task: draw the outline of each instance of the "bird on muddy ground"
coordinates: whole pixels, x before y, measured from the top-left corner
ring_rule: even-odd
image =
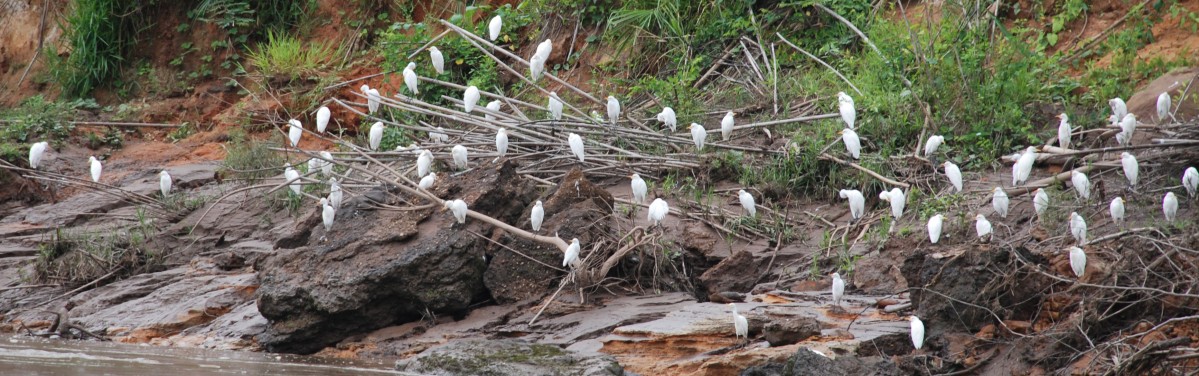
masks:
[[[580,162],[584,162],[585,156],[585,147],[584,143],[580,135],[571,132],[568,136],[568,145],[573,155],[578,158]]]
[[[857,190],[853,190],[841,189],[839,193],[840,198],[847,199],[850,210],[851,218],[851,222],[854,222],[861,218],[864,213],[865,198],[861,192]]]
[[[986,218],[982,213],[976,215],[975,219],[976,221],[975,227],[976,229],[976,233],[979,239],[984,241],[988,240],[991,236],[992,232],[992,225]]]
[[[1033,198],[1033,203],[1035,212],[1039,221],[1047,209],[1050,203],[1050,199],[1047,193],[1042,188],[1038,188],[1035,192]]]
[[[164,198],[168,196],[171,190],[173,182],[172,178],[167,170],[162,170],[159,175],[160,191]]]
[[[1119,121],[1120,121],[1128,114],[1127,105],[1122,99],[1117,97],[1109,100],[1109,105],[1112,111],[1112,115],[1108,119],[1115,119],[1110,122],[1114,124],[1112,125],[1117,125]]]
[[[1069,224],[1070,233],[1079,244],[1086,244],[1087,230],[1087,224],[1084,218],[1076,212],[1072,212],[1070,215]]]
[[[1072,247],[1069,251],[1069,262],[1072,270],[1076,277],[1080,277],[1084,274],[1086,265],[1086,255],[1083,249],[1078,247]]]
[[[402,73],[403,75],[403,81],[405,85],[409,91],[412,95],[419,95],[418,84],[419,86],[419,78],[415,71],[416,67],[415,62],[410,62],[404,69]]]
[[[481,95],[479,89],[475,86],[469,86],[464,92],[463,96],[464,108],[465,113],[471,113],[480,99]]]
[[[939,241],[942,231],[944,217],[940,213],[929,218],[927,225],[928,232],[931,243],[935,244]]]
[[[880,192],[879,196],[880,200],[889,202],[893,218],[898,219],[902,217],[906,204],[906,197],[902,190],[898,188],[891,189],[893,190]]]
[[[468,163],[468,150],[464,146],[459,144],[454,146],[451,152],[453,160],[457,168],[463,170],[467,169]]]
[[[488,103],[485,108],[490,111],[498,113],[501,109],[502,103],[500,100],[495,100]],[[494,120],[495,116],[490,113],[485,113],[485,120]]]
[[[384,124],[381,122],[376,122],[369,128],[368,141],[370,150],[377,151],[380,146],[383,137],[384,129]]]
[[[734,114],[732,111],[728,111],[725,116],[722,120],[721,124],[721,128],[722,140],[726,141],[729,140],[732,134],[734,126]]]
[[[650,205],[648,209],[648,220],[655,226],[659,226],[669,212],[669,207],[668,203],[660,198],[656,198]]]
[[[534,232],[538,232],[543,222],[544,216],[544,210],[542,202],[543,201],[537,200],[531,210],[530,219],[531,227]]]
[[[831,289],[833,301],[835,307],[840,307],[840,302],[843,296],[845,288],[845,284],[839,273],[835,272],[832,275],[832,282]]]
[[[1029,178],[1033,166],[1037,158],[1038,148],[1030,146],[1025,149],[1025,150],[1017,159],[1013,166],[1013,178],[1012,185],[1016,186],[1025,182]]]
[[[332,206],[336,209],[340,209],[343,201],[343,192],[339,183],[336,179],[331,177],[329,180],[330,182],[330,192],[328,196],[329,201]]]
[[[992,191],[992,204],[993,208],[1000,217],[1006,218],[1008,214],[1010,201],[1004,190],[1000,187],[995,187]]]
[[[618,122],[621,111],[621,106],[618,100],[613,96],[608,96],[607,99],[606,109],[609,121],[614,127]]]
[[[301,194],[302,186],[300,180],[299,181],[300,176],[298,172],[290,165],[286,165],[284,173],[285,180],[289,182],[288,188],[297,195]]]
[[[327,177],[332,176],[334,164],[333,163],[333,157],[331,153],[327,151],[321,151],[317,154],[323,159],[321,162],[321,171],[322,175]]]
[[[444,73],[444,54],[435,46],[429,47],[430,59],[432,64],[437,74],[439,75]]]
[[[102,172],[102,164],[97,158],[93,156],[89,156],[89,166],[91,179],[95,182],[99,182]]]
[[[731,306],[735,337],[738,339],[745,338],[745,342],[748,342],[748,323],[747,318],[739,313],[735,304],[736,303],[728,303],[729,308]]]
[[[963,186],[962,175],[960,170],[958,166],[950,161],[946,161],[941,165],[944,167],[945,173],[947,177],[950,181],[956,192],[961,192]]]
[[[31,169],[37,170],[40,164],[44,157],[45,152],[48,147],[48,142],[43,141],[32,144],[30,148],[28,160]]]
[[[923,323],[917,316],[913,315],[909,317],[911,330],[910,335],[914,348],[918,350],[922,348],[924,342],[925,330]]]
[[[1068,114],[1062,113],[1056,116],[1060,120],[1058,128],[1057,137],[1060,148],[1067,149],[1070,147],[1072,134],[1072,129],[1068,119]]]
[[[696,123],[692,123],[689,127],[692,137],[693,142],[697,149],[698,152],[702,150],[707,136],[707,132],[702,125]]]
[[[750,193],[743,189],[738,191],[738,197],[741,205],[744,209],[748,217],[752,218],[756,216],[756,206],[754,198]]]
[[[1168,92],[1162,92],[1158,97],[1156,107],[1158,119],[1159,124],[1166,122],[1166,118],[1170,116],[1171,98]]]
[[[296,147],[300,141],[303,133],[302,125],[300,121],[295,119],[288,120],[288,138],[290,142],[292,147]]]
[[[940,135],[933,135],[925,142],[924,149],[924,157],[932,161],[934,165],[936,164],[935,160],[936,152],[940,146],[944,143],[944,137]]]
[[[551,114],[551,118],[555,120],[561,120],[563,112],[563,103],[557,96],[556,92],[551,92],[548,97],[547,107]]]
[[[1090,181],[1086,174],[1076,170],[1071,172],[1071,182],[1074,189],[1080,198],[1084,200],[1089,199],[1091,191],[1090,190]]]
[[[1164,216],[1167,222],[1173,222],[1175,221],[1179,203],[1176,195],[1172,192],[1167,192],[1163,199],[1163,210]]]
[[[437,177],[436,173],[430,173],[421,178],[417,186],[422,189],[427,189],[431,188],[435,184]]]
[[[331,117],[331,112],[329,108],[325,106],[321,106],[318,110],[316,114],[316,128],[319,133],[325,133],[326,130]]]
[[[839,112],[843,121],[844,121],[847,129],[855,129],[856,115],[856,110],[853,98],[844,92],[839,92],[837,95]]]
[[[664,107],[661,112],[657,116],[657,120],[661,122],[667,126],[674,133],[677,129],[677,118],[674,110],[670,107]]]
[[[368,110],[371,115],[377,112],[381,103],[381,95],[377,89],[372,88],[366,91],[368,106]]]
[[[1195,197],[1199,190],[1199,170],[1194,167],[1188,167],[1184,172],[1182,179],[1182,184],[1191,198]]]
[[[430,173],[430,169],[434,158],[432,154],[429,150],[422,150],[419,155],[416,162],[417,168],[417,172],[418,176],[424,177]]]
[[[841,130],[839,133],[848,152],[854,159],[860,159],[861,147],[860,140],[856,132],[851,129],[846,128]]]
[[[647,196],[647,184],[637,173],[633,173],[631,177],[631,190],[633,197],[634,201],[638,203],[644,203]]]
[[[330,231],[335,219],[335,210],[329,203],[328,198],[320,198],[319,205],[322,209],[322,219],[323,223],[326,233]]]
[[[1109,212],[1114,222],[1118,227],[1122,227],[1123,222],[1125,214],[1125,210],[1124,201],[1121,197],[1115,197],[1109,205]]]
[[[446,200],[443,205],[446,208],[450,210],[458,224],[464,224],[465,222],[468,209],[467,205],[464,200],[458,199],[453,200]]]
[[[1122,131],[1115,136],[1119,145],[1124,146],[1130,145],[1137,125],[1137,121],[1135,115],[1131,113],[1127,113],[1120,122],[1119,126]]]
[[[500,35],[502,27],[502,19],[500,15],[496,15],[490,20],[488,25],[489,37],[490,40],[493,41],[497,40]]]
[[[497,160],[504,157],[508,148],[508,137],[506,129],[500,128],[497,132],[495,140],[495,146],[496,144],[498,155]]]
[[[581,263],[579,259],[579,255],[581,251],[581,247],[578,239],[573,237],[565,252],[562,266],[565,267],[569,265],[573,269],[578,267]]]
[[[1121,163],[1124,174],[1129,183],[1129,189],[1134,191],[1138,181],[1139,173],[1139,165],[1138,161],[1134,155],[1127,152],[1123,152],[1121,158]]]

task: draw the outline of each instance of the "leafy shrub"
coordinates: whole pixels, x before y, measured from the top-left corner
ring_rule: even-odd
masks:
[[[247,55],[249,63],[257,69],[259,73],[268,76],[287,76],[293,79],[299,78],[303,75],[314,74],[331,65],[342,55],[341,49],[330,42],[322,41],[302,42],[296,37],[272,31],[268,33],[267,41],[259,44],[256,49],[250,51]]]
[[[77,0],[71,1],[63,21],[61,41],[69,46],[69,54],[65,59],[49,53],[50,74],[62,89],[64,95],[79,97],[87,95],[94,89],[106,81],[117,76],[124,64],[127,51],[136,41],[138,31],[147,24],[142,11],[148,6],[154,4],[155,0],[137,1],[107,0]]]

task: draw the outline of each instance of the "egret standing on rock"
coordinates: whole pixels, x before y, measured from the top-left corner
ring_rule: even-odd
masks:
[[[442,53],[436,46],[431,46],[429,50],[431,62],[437,74],[439,75],[444,73],[444,57]]]
[[[454,217],[458,224],[464,224],[466,219],[466,215],[468,210],[467,204],[463,200],[459,199],[453,200],[448,200],[444,202],[444,206],[451,211]]]
[[[465,146],[459,144],[453,147],[451,153],[455,164],[458,168],[463,170],[467,169],[468,163],[468,152]]]
[[[289,127],[288,132],[288,138],[292,146],[292,147],[296,147],[301,139],[303,132],[302,124],[297,119],[291,119],[288,123]]]
[[[376,122],[370,127],[369,132],[368,141],[370,150],[375,151],[379,149],[383,136],[384,128],[384,124],[381,122]]]
[[[486,109],[490,111],[490,112],[494,112],[499,113],[502,103],[500,100],[490,101],[486,106]],[[490,120],[495,119],[495,116],[490,113],[485,113],[485,119]]]
[[[743,189],[738,191],[738,196],[740,203],[743,207],[749,217],[752,218],[756,216],[756,206],[754,198],[750,193]]]
[[[861,146],[859,137],[854,130],[846,128],[842,130],[838,133],[842,136],[842,140],[849,154],[855,159],[860,159]]]
[[[403,71],[403,80],[406,86],[410,92],[414,95],[418,95],[419,91],[418,89],[419,79],[415,71],[417,65],[413,62],[410,62]]]
[[[40,163],[43,160],[44,154],[48,147],[48,142],[38,142],[31,145],[29,153],[29,164],[31,169],[37,170]]]
[[[331,206],[326,198],[320,198],[319,205],[322,209],[322,219],[323,223],[326,233],[330,231],[335,219],[335,209]]]
[[[1193,199],[1196,195],[1198,189],[1199,191],[1199,171],[1194,167],[1188,167],[1184,172],[1182,179],[1182,184],[1187,191],[1189,196]]]
[[[1090,193],[1090,183],[1086,174],[1075,170],[1071,172],[1071,182],[1075,191],[1076,191],[1080,198],[1084,200],[1089,199]]]
[[[976,232],[979,239],[983,240],[987,238],[991,235],[992,231],[992,225],[986,218],[982,213],[976,215],[975,219],[976,221]]]
[[[568,145],[572,153],[578,158],[580,162],[584,162],[585,156],[585,148],[584,143],[580,135],[573,133],[569,133],[568,138]]]
[[[430,173],[430,168],[433,160],[433,156],[431,152],[427,150],[422,150],[419,155],[417,159],[417,170],[418,176],[423,177]]]
[[[929,137],[924,146],[924,157],[931,160],[935,157],[935,154],[939,147],[944,141],[944,137],[940,135],[934,135]]]
[[[944,167],[946,175],[955,189],[955,192],[961,192],[963,184],[962,177],[959,167],[955,164],[949,161],[947,161],[942,164]]]
[[[331,117],[331,112],[327,106],[323,106],[318,109],[316,116],[316,128],[319,133],[325,133],[326,130]]]
[[[647,184],[638,174],[634,173],[631,177],[631,190],[633,197],[634,201],[638,203],[644,203],[647,195]]]
[[[1125,175],[1129,183],[1129,188],[1134,190],[1138,181],[1139,171],[1139,164],[1136,158],[1133,154],[1127,152],[1123,152],[1121,158],[1121,164]]]
[[[1172,192],[1167,192],[1163,199],[1163,211],[1165,218],[1167,222],[1174,222],[1175,220],[1179,204],[1176,195]]]
[[[563,112],[563,102],[560,101],[555,92],[552,92],[549,94],[547,107],[551,114],[551,118],[555,120],[561,120]]]
[[[100,161],[93,156],[89,156],[90,175],[93,181],[98,183],[100,179],[102,171],[102,165]]]
[[[1057,134],[1059,146],[1064,149],[1068,149],[1071,143],[1072,129],[1068,119],[1068,114],[1062,113],[1056,116],[1060,121]]]
[[[1086,244],[1087,228],[1087,224],[1084,218],[1076,212],[1072,212],[1070,215],[1069,226],[1071,234],[1079,244]]]
[[[612,125],[615,126],[618,122],[621,111],[620,102],[613,96],[607,96],[607,103],[606,107],[608,118]]]
[[[471,113],[480,99],[480,93],[479,89],[475,86],[470,86],[465,90],[463,98],[464,106],[464,111],[467,113]]]
[[[863,194],[857,190],[849,190],[843,189],[838,192],[840,197],[848,200],[851,216],[851,222],[858,220],[864,213],[864,208],[865,200]]]
[[[1157,106],[1156,106],[1159,124],[1165,122],[1166,118],[1170,116],[1171,98],[1168,92],[1164,92],[1159,95],[1157,102]]]
[[[497,40],[500,35],[502,27],[502,19],[500,15],[497,15],[491,19],[488,26],[490,40],[493,41]]]
[[[1025,150],[1017,159],[1016,163],[1013,166],[1013,178],[1012,185],[1016,186],[1025,182],[1030,176],[1033,165],[1037,158],[1037,148],[1030,146],[1025,149]]]
[[[165,170],[160,171],[160,191],[164,197],[164,198],[168,196],[171,190],[173,182],[171,175]]]
[[[890,191],[882,191],[879,195],[880,200],[887,201],[890,203],[892,216],[896,219],[901,219],[906,203],[906,197],[902,190],[898,188],[894,188]]]
[[[848,129],[855,129],[856,113],[855,104],[853,98],[848,95],[844,92],[837,93],[839,112]]]
[[[1035,212],[1039,220],[1048,207],[1050,202],[1050,199],[1048,195],[1042,188],[1038,188],[1035,192],[1033,199],[1033,203]]]
[[[1077,277],[1081,277],[1085,273],[1086,263],[1086,255],[1083,249],[1075,246],[1070,248],[1069,255],[1069,261],[1072,271]]]
[[[693,142],[697,149],[697,151],[703,150],[704,143],[707,136],[707,131],[704,127],[696,123],[692,123],[689,128],[691,133]]]
[[[291,191],[298,195],[301,194],[302,186],[299,179],[300,177],[299,173],[290,165],[286,165],[284,173],[285,180],[289,181],[289,187]]]
[[[670,128],[671,132],[675,132],[677,129],[677,118],[674,110],[670,107],[664,107],[661,112],[657,116],[657,120],[663,123]]]
[[[931,243],[936,244],[939,240],[940,236],[942,232],[943,221],[944,217],[940,213],[931,217],[930,218],[927,225],[928,229],[928,232]]]
[[[1000,187],[993,188],[992,206],[998,215],[1003,218],[1007,217],[1010,201],[1004,190]]]
[[[728,111],[725,116],[722,120],[721,124],[721,128],[722,140],[726,141],[730,139],[734,126],[734,114],[732,111]]]
[[[544,210],[542,202],[543,201],[537,200],[531,210],[530,219],[531,227],[534,232],[538,232],[543,222],[544,216]]]
[[[1125,210],[1124,201],[1121,197],[1115,197],[1109,205],[1109,211],[1114,223],[1119,227],[1122,227],[1123,222],[1125,214]]]
[[[922,348],[924,342],[925,330],[923,323],[917,316],[913,315],[909,316],[911,331],[911,338],[914,348],[918,350]]]
[[[562,266],[565,267],[569,265],[573,268],[576,268],[580,263],[578,256],[580,255],[581,247],[578,238],[573,238],[570,245],[566,249]]]
[[[832,281],[831,290],[834,303],[834,306],[839,307],[845,288],[844,282],[838,273],[834,272],[832,275]]]
[[[339,183],[335,178],[330,178],[330,193],[328,197],[331,204],[335,209],[340,209],[343,199],[343,193]]]
[[[748,342],[748,322],[745,316],[739,314],[735,303],[728,303],[732,310],[732,315],[736,338],[739,339],[745,336],[745,341]]]
[[[497,159],[505,156],[508,146],[508,138],[506,130],[507,129],[501,128],[497,132],[495,142],[499,156]]]
[[[669,207],[668,203],[660,198],[656,198],[650,205],[648,211],[648,220],[655,226],[659,226],[669,212]]]
[[[422,189],[428,189],[432,187],[435,183],[437,178],[436,173],[430,173],[422,177],[417,186]]]
[[[372,88],[367,91],[368,110],[371,115],[377,112],[381,103],[381,96],[378,90]]]

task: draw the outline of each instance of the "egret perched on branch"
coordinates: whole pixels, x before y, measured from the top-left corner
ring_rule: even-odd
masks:
[[[1002,218],[1006,218],[1008,213],[1010,201],[1004,190],[1000,187],[995,187],[993,190],[992,205],[997,214]]]
[[[486,106],[486,109],[492,112],[498,113],[501,109],[502,103],[500,100],[490,101]],[[485,113],[485,119],[490,120],[496,119],[491,113]]]
[[[1125,214],[1125,210],[1124,201],[1121,197],[1115,197],[1109,205],[1109,211],[1114,223],[1119,227],[1122,227],[1123,222]]]
[[[748,342],[748,322],[745,316],[739,314],[735,303],[727,303],[731,308],[736,339],[739,339],[745,337],[746,342]]]
[[[608,118],[612,125],[616,125],[619,119],[621,109],[619,101],[613,96],[607,96],[607,103],[606,107]]]
[[[159,181],[160,185],[160,191],[164,197],[168,196],[171,190],[173,182],[172,178],[167,170],[162,170],[159,175],[160,175]]]
[[[1047,193],[1042,188],[1038,188],[1035,192],[1033,199],[1033,203],[1036,215],[1037,215],[1039,220],[1048,207],[1050,202],[1050,199]]]
[[[856,110],[853,98],[848,95],[844,92],[837,93],[839,112],[848,129],[855,129],[856,114]]]
[[[302,124],[297,119],[292,119],[288,121],[289,130],[288,128],[288,138],[292,146],[292,147],[296,147],[301,139],[303,132]]]
[[[552,92],[549,94],[547,107],[551,114],[551,118],[555,120],[561,120],[563,112],[563,102],[557,97],[556,92]]]
[[[417,170],[418,176],[423,177],[430,173],[430,168],[434,158],[431,152],[427,150],[422,150],[419,155],[417,159]]]
[[[911,339],[915,349],[920,350],[923,345],[925,333],[925,328],[923,323],[917,316],[913,315],[909,316],[911,329]]]
[[[437,74],[439,75],[444,73],[444,57],[442,53],[436,46],[431,46],[429,50],[431,62]]]
[[[1137,125],[1137,121],[1135,115],[1131,113],[1127,113],[1119,123],[1121,131],[1116,137],[1119,144],[1125,146],[1131,144],[1132,138]]]
[[[738,196],[740,203],[743,207],[747,214],[751,218],[756,216],[756,206],[754,198],[750,193],[743,189],[738,191]]]
[[[842,140],[849,154],[855,159],[860,159],[861,146],[859,137],[854,130],[846,128],[842,130],[838,133],[842,136]]]
[[[577,238],[573,238],[570,245],[566,249],[562,266],[565,267],[569,264],[572,268],[577,268],[581,263],[578,257],[581,251],[581,247]]]
[[[1176,195],[1172,192],[1167,192],[1163,199],[1163,211],[1165,218],[1167,222],[1174,222],[1177,212],[1179,203]]]
[[[90,175],[94,183],[95,182],[99,182],[101,176],[102,170],[102,165],[100,161],[93,156],[89,156]]]
[[[443,143],[443,144],[448,142],[449,138],[448,134],[445,133],[443,127],[437,127],[435,131],[429,131],[428,134],[430,140],[439,143]]]
[[[730,139],[734,126],[734,114],[732,111],[728,111],[722,120],[721,124],[721,128],[722,140],[726,141]]]
[[[580,162],[584,162],[585,156],[584,151],[584,143],[581,137],[574,133],[569,133],[568,138],[568,144],[572,153],[578,158]]]
[[[323,176],[332,176],[334,166],[333,162],[333,157],[331,153],[327,151],[320,151],[319,156],[323,159],[321,163],[321,172]]]
[[[416,66],[415,62],[410,62],[403,71],[403,80],[406,86],[410,92],[414,95],[418,95],[419,91],[418,89],[419,79],[415,71]]]
[[[330,193],[328,197],[331,204],[335,209],[340,209],[343,199],[343,192],[336,178],[330,177]]]
[[[35,170],[39,168],[38,167],[44,156],[44,154],[48,147],[48,143],[43,141],[44,142],[38,142],[31,145],[29,153],[29,160],[30,168]]]
[[[500,35],[502,27],[502,19],[500,15],[497,15],[491,19],[488,26],[489,33],[489,37],[491,41],[495,41]]]
[[[499,156],[498,158],[501,158],[505,156],[508,146],[508,138],[506,130],[507,129],[501,128],[497,131],[495,142]]]
[[[1076,212],[1072,212],[1070,215],[1069,226],[1071,234],[1079,244],[1086,244],[1087,228],[1087,224],[1084,218]]]
[[[665,201],[660,198],[656,198],[650,205],[648,211],[648,220],[655,226],[659,226],[669,212],[669,206],[666,201]]]
[[[369,138],[368,136],[369,146],[370,150],[375,151],[379,149],[383,136],[384,128],[384,124],[381,122],[376,122],[369,128]]]
[[[322,161],[318,158],[313,157],[307,160],[307,172],[314,172],[320,169]]]
[[[289,187],[291,191],[298,195],[301,194],[302,186],[299,179],[300,177],[299,173],[289,165],[285,165],[284,177],[289,183]]]
[[[930,218],[927,225],[928,229],[928,232],[931,243],[935,244],[938,242],[942,232],[943,221],[944,217],[940,213],[931,217]]]
[[[849,205],[851,216],[851,222],[859,219],[864,213],[864,206],[865,200],[863,194],[857,190],[851,190],[841,189],[839,193],[840,198],[847,199]]]
[[[1165,123],[1166,118],[1170,116],[1171,98],[1168,92],[1162,92],[1158,97],[1156,106],[1158,118],[1159,123]]]
[[[1017,159],[1013,167],[1013,178],[1012,185],[1016,186],[1025,182],[1030,176],[1033,165],[1037,158],[1038,148],[1030,146],[1025,149],[1025,150]]]
[[[945,173],[948,178],[955,189],[955,192],[960,192],[962,189],[962,176],[959,167],[955,164],[949,161],[947,161],[942,164],[944,167]]]
[[[1086,255],[1083,249],[1075,246],[1070,248],[1069,255],[1069,260],[1072,271],[1077,277],[1081,277],[1084,274],[1086,266]]]
[[[531,227],[535,233],[536,232],[539,231],[544,219],[544,210],[542,202],[543,201],[537,200],[531,210],[530,219]]]
[[[427,189],[431,188],[436,181],[437,177],[436,173],[430,173],[422,177],[418,184],[421,189]]]
[[[992,233],[992,225],[986,218],[982,213],[976,215],[975,219],[977,224],[975,226],[977,235],[980,240],[984,240],[989,237]]]
[[[1139,164],[1136,158],[1133,154],[1127,152],[1123,152],[1121,158],[1121,164],[1125,175],[1129,183],[1130,189],[1134,189],[1138,181],[1139,169]]]
[[[1064,149],[1068,149],[1071,143],[1072,129],[1068,119],[1068,114],[1062,113],[1056,116],[1060,121],[1058,128],[1057,135],[1059,146]]]
[[[929,137],[925,144],[924,149],[924,157],[931,160],[933,159],[938,148],[942,145],[944,141],[944,137],[940,135],[934,135]]]
[[[689,128],[691,133],[693,142],[697,149],[697,151],[702,150],[704,145],[704,142],[707,136],[707,132],[702,125],[696,123],[692,123]]]
[[[634,173],[631,177],[631,190],[633,197],[634,201],[638,203],[644,203],[647,195],[647,184],[638,174]]]
[[[371,115],[377,112],[381,103],[381,95],[377,89],[371,88],[366,92],[368,104],[368,110]]]
[[[335,210],[329,203],[327,198],[320,198],[319,205],[322,209],[322,219],[324,227],[326,232],[330,231],[335,219]]]
[[[471,113],[475,107],[480,98],[480,93],[479,89],[475,86],[470,86],[465,90],[463,98],[464,106],[464,111],[467,113]]]
[[[675,132],[677,129],[677,118],[674,110],[670,107],[664,107],[661,112],[657,116],[657,120],[663,123],[670,128],[671,132]]]
[[[1199,190],[1199,171],[1194,167],[1188,167],[1185,171],[1182,178],[1182,184],[1187,191],[1189,196],[1193,198],[1196,196],[1197,190]]]
[[[318,109],[316,116],[316,128],[319,133],[325,133],[326,130],[331,117],[331,112],[327,106],[323,106]]]
[[[1109,105],[1112,110],[1112,116],[1115,120],[1111,123],[1115,124],[1120,121],[1128,114],[1127,105],[1122,99],[1117,97],[1109,100]]]
[[[839,273],[834,272],[832,275],[832,281],[831,290],[834,303],[834,307],[835,306],[839,307],[845,289],[845,285]]]
[[[1089,199],[1090,193],[1090,183],[1086,174],[1075,170],[1071,172],[1071,182],[1075,190],[1082,199]]]
[[[896,219],[901,218],[906,204],[906,197],[903,191],[898,188],[894,188],[890,191],[882,191],[879,195],[880,200],[887,201],[890,203],[892,216]]]
[[[466,215],[468,210],[467,204],[463,200],[459,199],[449,200],[445,201],[443,205],[452,212],[453,215],[458,224],[464,224],[466,219]]]
[[[468,161],[468,153],[467,148],[459,144],[454,146],[451,153],[455,164],[458,168],[463,170],[467,169]]]
[[[547,39],[536,47],[535,53],[530,60],[531,81],[537,81],[545,70],[545,65],[551,54],[553,47],[551,39]]]

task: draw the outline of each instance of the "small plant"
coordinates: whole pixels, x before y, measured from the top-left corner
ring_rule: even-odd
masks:
[[[280,33],[269,32],[266,41],[247,54],[248,61],[258,72],[266,76],[283,76],[297,79],[307,75],[312,75],[333,64],[342,53],[340,48],[329,42],[324,41],[304,42],[293,36]]]
[[[252,185],[262,179],[280,175],[282,167],[286,162],[282,156],[270,149],[271,142],[265,142],[252,140],[242,131],[238,130],[230,133],[230,140],[226,145],[226,158],[222,169],[230,176],[245,180]],[[282,143],[281,136],[276,136],[275,144]]]

